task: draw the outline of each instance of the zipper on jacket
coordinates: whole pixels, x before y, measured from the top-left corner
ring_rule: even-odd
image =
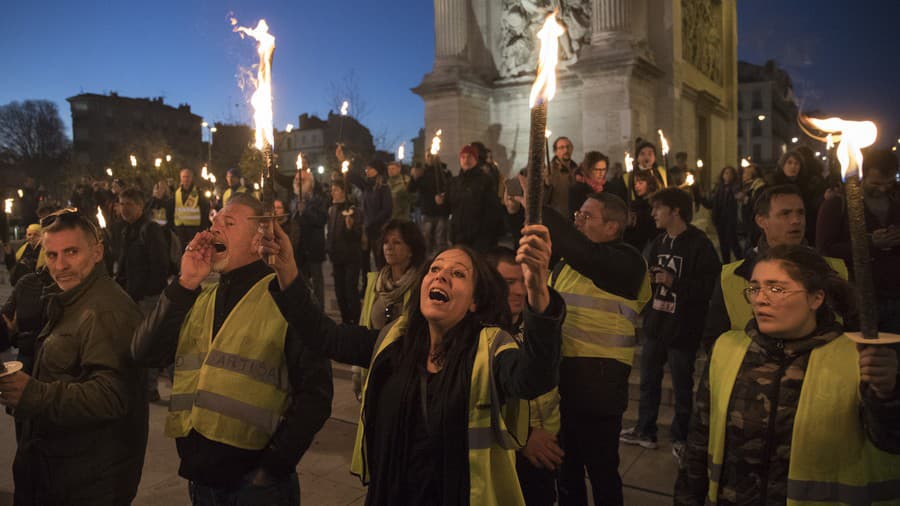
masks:
[[[781,353],[779,360],[780,364],[777,372],[773,395],[769,402],[771,407],[766,436],[763,458],[763,466],[761,476],[761,486],[760,505],[765,506],[768,504],[767,500],[769,477],[769,470],[772,451],[772,446],[775,435],[775,429],[780,392],[781,382],[786,370],[788,363],[783,353],[784,345],[783,340],[776,340],[776,347]]]

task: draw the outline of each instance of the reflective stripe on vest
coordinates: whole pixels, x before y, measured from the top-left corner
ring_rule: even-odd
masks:
[[[793,425],[787,485],[787,506],[800,506],[813,502],[817,505],[862,504],[896,504],[900,499],[900,457],[878,450],[868,439],[859,415],[859,357],[855,344],[844,335],[812,351],[804,377]],[[744,332],[731,331],[724,334],[716,341],[709,370],[710,395],[709,480],[708,504],[716,504],[725,450],[725,436],[731,392],[738,372],[751,342]]]
[[[744,331],[748,321],[753,318],[752,307],[744,298],[743,289],[749,286],[749,282],[734,271],[743,264],[744,259],[724,265],[721,272],[721,285],[723,298],[731,325],[731,330]],[[848,273],[846,265],[841,259],[829,257],[823,257],[830,266],[844,279],[848,279]]]
[[[150,213],[151,215],[151,220],[155,222],[161,226],[164,226],[168,224],[168,220],[166,214],[166,209],[162,207],[154,209],[152,209]]]
[[[510,399],[501,407],[493,372],[493,358],[502,352],[519,347],[510,335],[495,327],[486,327],[480,332],[478,347],[473,365],[468,408],[468,453],[470,492],[470,504],[493,506],[507,505],[524,506],[524,501],[515,468],[515,450],[521,447],[527,436],[527,401]],[[367,484],[369,480],[368,462],[366,457],[367,445],[365,438],[365,407],[368,385],[368,378],[363,387],[360,417],[350,470]],[[406,329],[406,317],[402,316],[383,329],[375,345],[370,367],[384,350],[398,339]]]
[[[564,263],[556,276],[551,276],[550,285],[557,290],[566,302],[566,316],[562,329],[562,357],[594,357],[615,359],[631,366],[633,361],[634,349],[636,343],[635,328],[640,310],[649,298],[650,291],[649,278],[645,273],[644,286],[641,292],[641,301],[625,299],[600,289],[590,280]]]
[[[222,201],[223,208],[231,197],[233,193],[245,193],[249,190],[243,186],[239,186],[234,192],[231,187],[228,187],[223,194]]]
[[[181,327],[176,355],[172,398],[166,423],[166,436],[183,438],[193,429],[209,439],[239,448],[256,450],[264,448],[277,428],[290,400],[290,385],[284,354],[284,347],[287,324],[267,289],[275,274],[269,274],[255,284],[241,299],[229,313],[213,340],[212,333],[217,286],[207,287],[198,297]]]
[[[174,222],[175,226],[201,226],[201,220],[199,202],[199,194],[196,187],[192,188],[187,201],[183,201],[182,196],[182,189],[180,185],[175,194]]]

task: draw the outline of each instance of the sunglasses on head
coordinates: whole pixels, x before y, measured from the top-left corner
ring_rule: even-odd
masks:
[[[46,216],[40,220],[40,224],[43,230],[58,221],[69,224],[74,225],[80,222],[86,225],[91,231],[93,235],[99,242],[101,237],[96,225],[89,217],[82,214],[77,208],[72,207],[59,210]]]

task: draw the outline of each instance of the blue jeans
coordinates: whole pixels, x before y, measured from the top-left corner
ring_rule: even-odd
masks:
[[[193,482],[189,482],[189,494],[193,506],[300,506],[300,500],[299,481],[296,473],[292,473],[289,477],[266,486],[255,486],[247,482],[243,482],[236,488],[215,488],[206,486]]]
[[[661,397],[662,381],[664,374],[663,367],[668,362],[672,378],[675,396],[675,415],[672,422],[671,435],[674,441],[686,442],[692,407],[694,363],[697,351],[692,351],[670,348],[658,338],[649,338],[644,341],[641,355],[639,416],[637,426],[638,432],[654,438],[657,434],[657,421]]]

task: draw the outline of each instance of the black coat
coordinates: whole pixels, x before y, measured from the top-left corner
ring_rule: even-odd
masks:
[[[421,208],[424,215],[429,216],[448,216],[450,211],[446,204],[440,205],[435,202],[435,195],[447,191],[448,186],[451,176],[442,163],[440,168],[429,165],[424,168],[422,176],[417,178],[412,178],[408,185],[408,192],[418,194],[418,204]]]
[[[134,224],[123,223],[121,234],[121,248],[118,260],[118,271],[115,276],[116,280],[136,302],[148,297],[158,296],[166,286],[169,268],[169,247],[161,226],[149,219],[144,213]]]
[[[447,198],[451,209],[450,238],[452,243],[466,244],[481,252],[486,251],[495,245],[500,231],[503,229],[503,214],[492,178],[482,170],[476,167],[467,171],[462,171],[451,182]]]
[[[326,242],[326,248],[330,261],[334,264],[355,264],[360,262],[361,240],[361,225],[359,216],[355,216],[353,227],[348,229],[342,212],[354,207],[351,203],[345,202],[331,205],[328,211],[328,218]]]
[[[300,260],[307,262],[323,262],[325,258],[325,227],[328,217],[328,203],[325,196],[314,190],[304,204],[295,197],[291,204],[291,222],[297,242],[298,248],[295,252]]]

